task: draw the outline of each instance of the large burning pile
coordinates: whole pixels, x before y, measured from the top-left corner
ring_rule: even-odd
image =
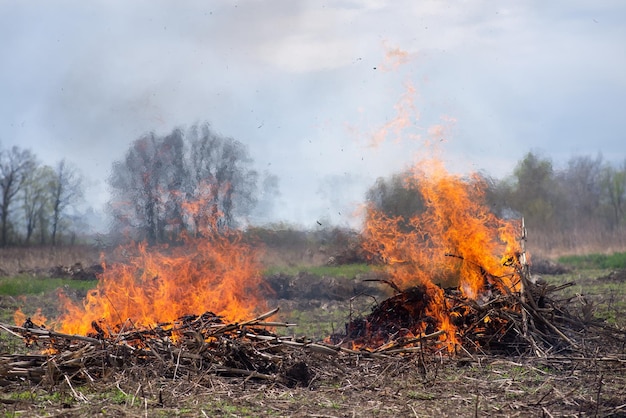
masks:
[[[552,301],[549,294],[559,288],[536,283],[530,280],[524,247],[525,231],[521,221],[498,219],[487,207],[484,194],[486,183],[478,176],[466,178],[448,173],[439,161],[428,161],[414,168],[408,181],[420,192],[425,203],[425,210],[408,219],[388,216],[372,207],[368,207],[365,229],[365,249],[387,268],[388,282],[398,293],[376,306],[367,317],[355,319],[346,324],[345,334],[331,336],[331,341],[346,346],[380,353],[420,345],[426,337],[437,337],[438,345],[446,347],[448,351],[491,351],[520,354],[533,350],[535,354],[544,354],[545,350],[572,349],[576,343],[567,335],[584,327],[569,314]],[[568,323],[567,331],[560,330],[555,323]]]

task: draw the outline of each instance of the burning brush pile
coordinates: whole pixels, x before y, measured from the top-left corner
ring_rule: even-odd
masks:
[[[310,382],[311,376],[306,365],[299,356],[299,352],[315,352],[334,356],[338,352],[330,347],[305,341],[283,340],[267,330],[267,327],[289,326],[285,323],[266,321],[279,310],[275,309],[250,320],[239,322],[224,322],[223,318],[210,312],[199,315],[187,315],[171,323],[160,323],[150,327],[138,328],[129,320],[125,324],[128,328],[113,332],[104,331],[95,321],[92,325],[95,330],[87,336],[66,334],[39,327],[27,320],[23,327],[4,325],[0,326],[5,331],[23,338],[31,348],[43,348],[40,354],[14,355],[0,355],[0,382],[3,386],[15,381],[28,380],[35,383],[53,384],[59,381],[86,383],[108,378],[117,370],[125,370],[142,376],[172,379],[180,378],[205,377],[210,375],[239,376],[277,381],[289,386],[306,385]]]
[[[63,313],[53,324],[40,317],[16,317],[17,326],[0,324],[2,330],[22,338],[37,354],[0,356],[0,379],[5,383],[24,380],[38,382],[77,381],[88,382],[106,378],[116,370],[127,369],[174,379],[215,374],[268,379],[290,385],[308,385],[313,378],[308,367],[312,355],[382,357],[426,352],[453,355],[491,354],[549,356],[588,351],[596,334],[606,329],[592,318],[590,306],[583,304],[579,314],[567,309],[571,299],[561,300],[554,296],[564,287],[531,280],[524,244],[526,238],[523,222],[497,219],[483,203],[483,184],[479,178],[466,179],[446,173],[439,163],[428,163],[415,170],[413,178],[425,202],[425,210],[410,219],[389,217],[369,207],[363,235],[365,251],[386,268],[386,279],[380,279],[396,293],[374,306],[368,315],[349,320],[343,333],[337,333],[320,342],[278,336],[274,329],[295,324],[269,320],[279,309],[268,310],[262,295],[266,292],[254,248],[242,242],[239,232],[206,234],[201,238],[186,238],[184,246],[148,250],[144,245],[120,249],[124,262],[105,266],[96,289],[89,293],[81,306],[62,294]]]
[[[336,354],[337,350],[309,342],[278,338],[271,330],[291,324],[268,321],[279,309],[274,309],[258,316],[257,310],[266,308],[263,295],[265,291],[255,250],[242,242],[240,233],[222,231],[207,237],[185,239],[185,246],[148,249],[145,245],[121,248],[115,258],[126,261],[105,267],[94,290],[89,292],[81,306],[61,292],[60,297],[63,313],[55,322],[49,324],[40,314],[27,318],[18,310],[15,320],[20,326],[0,324],[0,329],[23,339],[37,354],[0,356],[0,384],[22,380],[53,383],[60,380],[90,382],[105,378],[120,369],[171,378],[216,374],[278,380],[287,385],[307,384],[310,377],[294,351]]]
[[[424,211],[408,219],[387,216],[372,207],[368,208],[365,232],[365,248],[373,258],[386,267],[388,279],[381,280],[395,290],[395,295],[375,306],[367,316],[352,319],[346,324],[344,333],[332,335],[329,342],[353,349],[385,354],[423,351],[426,345],[432,350],[443,350],[451,353],[549,356],[589,349],[598,335],[592,336],[591,330],[599,331],[607,328],[592,318],[592,307],[583,297],[559,299],[558,292],[574,283],[555,286],[531,277],[525,246],[526,232],[523,220],[502,220],[491,213],[484,201],[484,182],[479,176],[468,179],[448,174],[439,161],[432,161],[415,168],[409,181],[419,190],[425,203]],[[574,299],[580,302],[578,309],[570,309]]]

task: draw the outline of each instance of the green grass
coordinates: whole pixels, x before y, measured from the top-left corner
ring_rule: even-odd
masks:
[[[605,254],[572,255],[559,257],[557,262],[577,268],[590,269],[617,269],[626,268],[626,252],[614,253],[609,255]]]
[[[0,278],[0,295],[14,296],[25,295],[41,294],[55,290],[59,288],[67,288],[85,291],[92,289],[96,286],[96,282],[92,281],[74,280],[71,279],[37,278],[26,276],[16,276],[14,277],[4,277]]]
[[[345,264],[347,265],[331,266],[281,266],[269,267],[264,271],[264,275],[282,274],[295,275],[301,272],[309,273],[319,277],[329,276],[336,277],[343,277],[352,278],[359,274],[365,274],[377,268],[366,264]]]
[[[600,280],[600,278],[605,277],[610,273],[612,269],[587,269],[577,268],[575,272],[569,274],[557,275],[543,275],[544,279],[550,284],[559,285],[567,283],[574,283],[574,285],[566,288],[550,296],[556,299],[566,300],[571,297],[570,308],[582,306],[583,302],[592,303],[595,318],[605,320],[608,325],[626,326],[626,282]]]

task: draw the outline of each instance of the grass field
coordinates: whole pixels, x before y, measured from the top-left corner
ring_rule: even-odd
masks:
[[[0,295],[8,296],[39,295],[55,291],[62,288],[71,289],[78,291],[86,291],[95,287],[95,282],[56,278],[37,278],[22,275],[18,276],[0,278]]]
[[[617,252],[619,253],[605,254],[600,254],[596,253],[585,255],[578,255],[562,256],[558,258],[558,262],[577,268],[596,269],[622,269],[626,268],[626,253]]]
[[[51,416],[204,417],[208,416],[265,417],[308,416],[328,417],[380,416],[626,416],[626,356],[623,348],[611,357],[578,359],[564,357],[546,358],[481,355],[448,357],[442,353],[421,353],[377,359],[360,356],[333,358],[311,354],[305,360],[314,376],[310,386],[290,388],[275,382],[234,377],[206,376],[200,385],[193,377],[174,380],[150,377],[136,370],[112,374],[106,379],[78,386],[61,381],[56,384],[5,383],[0,391],[0,416]],[[558,260],[574,269],[566,275],[543,275],[548,284],[577,283],[559,292],[564,300],[572,300],[573,306],[581,297],[594,306],[594,317],[618,329],[626,329],[626,281],[611,273],[623,267],[624,253],[611,256],[578,256]],[[269,302],[281,308],[280,320],[299,324],[284,333],[320,339],[343,326],[352,313],[365,313],[375,298],[364,295],[354,299],[274,299]],[[1,322],[9,323],[17,306],[29,314],[39,307],[50,318],[57,313],[57,290],[61,289],[80,299],[96,282],[53,278],[45,279],[15,275],[0,278]],[[353,284],[373,273],[368,265],[325,266],[284,266],[266,269],[264,275],[297,276],[322,283],[323,287]],[[27,352],[20,340],[0,333],[0,349],[2,353]],[[382,288],[378,298],[390,289],[381,284]]]

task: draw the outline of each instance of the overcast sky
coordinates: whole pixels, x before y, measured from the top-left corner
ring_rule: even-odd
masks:
[[[247,144],[259,170],[268,170],[280,178],[280,194],[272,217],[258,218],[257,222],[281,220],[310,227],[320,220],[341,225],[356,224],[352,214],[363,200],[364,193],[377,177],[400,171],[430,152],[425,143],[435,143],[449,170],[461,173],[480,170],[498,178],[509,174],[527,151],[539,151],[557,165],[576,155],[603,156],[606,161],[618,162],[626,160],[626,3],[622,1],[452,1],[448,0],[342,1],[265,0],[261,1],[0,1],[0,147],[16,145],[32,150],[42,162],[52,164],[64,158],[78,166],[90,181],[86,196],[97,210],[108,200],[106,181],[112,162],[121,159],[132,141],[150,130],[161,134],[207,120],[217,132]]]

